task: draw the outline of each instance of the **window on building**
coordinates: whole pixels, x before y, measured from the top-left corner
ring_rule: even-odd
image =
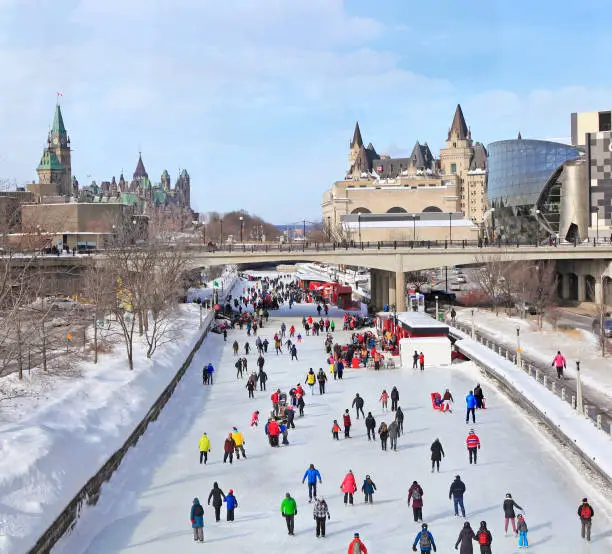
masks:
[[[456,165],[457,164],[453,163],[451,165],[451,174],[455,174],[456,172]]]
[[[599,131],[612,131],[612,112],[608,111],[609,112],[599,112]]]

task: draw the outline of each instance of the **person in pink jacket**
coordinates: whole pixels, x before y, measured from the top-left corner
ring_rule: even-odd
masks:
[[[563,371],[566,366],[566,360],[564,356],[558,351],[553,360],[552,365],[556,368],[557,374],[557,378],[560,379],[563,377]]]
[[[353,506],[353,494],[357,491],[356,481],[352,471],[353,470],[349,470],[344,479],[341,485],[341,489],[344,494],[344,503],[346,507],[349,503]]]

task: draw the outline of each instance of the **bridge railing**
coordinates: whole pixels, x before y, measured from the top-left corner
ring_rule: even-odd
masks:
[[[593,241],[573,242],[563,241],[559,243],[555,241],[545,244],[534,241],[522,241],[498,240],[493,243],[481,240],[423,240],[411,241],[407,240],[395,241],[357,241],[351,240],[336,242],[311,242],[305,241],[301,243],[240,243],[216,244],[210,243],[206,245],[198,244],[189,244],[190,247],[199,249],[204,248],[213,253],[219,252],[236,253],[283,253],[315,252],[359,250],[393,250],[398,249],[439,250],[477,248],[486,251],[492,251],[515,248],[528,247],[532,248],[537,247],[546,248],[569,247],[578,248],[611,247],[612,243],[592,240]]]

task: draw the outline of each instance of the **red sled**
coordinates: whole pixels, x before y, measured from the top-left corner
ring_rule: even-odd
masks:
[[[434,392],[436,393],[431,393],[432,408],[439,411],[444,412],[448,411],[449,407],[443,403],[440,393]]]

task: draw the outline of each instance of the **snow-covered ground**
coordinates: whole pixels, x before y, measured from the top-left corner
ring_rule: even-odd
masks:
[[[556,446],[542,435],[535,424],[490,386],[471,362],[442,368],[427,368],[423,373],[410,370],[346,370],[344,381],[329,381],[326,396],[306,394],[305,418],[296,418],[296,429],[289,434],[290,447],[269,448],[262,426],[255,430],[248,429],[253,410],[258,409],[264,417],[270,407],[269,395],[274,388],[286,389],[303,380],[308,369],[324,367],[323,337],[306,337],[298,349],[299,362],[268,352],[265,368],[270,378],[267,392],[256,392],[256,399],[248,399],[244,380],[236,380],[231,344],[235,336],[243,346],[247,331],[234,331],[225,343],[220,335],[209,336],[166,408],[106,486],[97,505],[87,508],[72,534],[63,539],[54,552],[62,554],[78,554],[198,552],[212,548],[215,553],[263,552],[304,554],[342,552],[357,530],[371,553],[408,552],[418,528],[406,503],[407,490],[414,479],[424,487],[424,520],[429,523],[440,552],[451,552],[464,520],[454,518],[447,491],[455,475],[460,474],[467,486],[465,501],[469,521],[475,529],[485,519],[494,536],[493,553],[502,554],[518,551],[514,537],[504,537],[502,502],[508,491],[525,510],[532,552],[544,554],[583,551],[576,509],[583,495],[589,497],[596,511],[590,554],[612,552],[610,508],[603,496],[572,467]],[[349,408],[356,391],[366,399],[365,411],[372,411],[378,423],[391,420],[389,413],[382,413],[378,399],[383,388],[388,390],[396,384],[405,416],[405,434],[400,438],[398,452],[382,452],[378,443],[367,442],[363,421],[353,421],[352,439],[335,442],[331,440],[331,422]],[[464,442],[469,428],[464,422],[464,395],[479,380],[484,386],[488,409],[477,414],[476,430],[482,442],[478,466],[469,466]],[[324,478],[318,494],[327,498],[331,515],[326,539],[315,539],[312,511],[302,477],[310,462],[317,466]],[[378,488],[373,506],[363,504],[363,495],[356,494],[357,505],[349,509],[342,505],[340,483],[349,468],[355,473],[359,488],[366,474],[371,475]],[[206,500],[215,480],[225,492],[233,488],[239,503],[235,523],[216,522]],[[223,439],[235,425],[245,434],[248,459],[222,464]],[[197,495],[205,506],[205,546],[193,543],[189,519],[190,502]],[[282,321],[299,324],[303,313],[314,313],[313,306],[298,305],[275,314],[260,334],[271,337]],[[278,507],[287,490],[297,499],[296,537],[289,537]],[[457,401],[457,410],[450,415],[432,411],[429,393],[450,387]],[[430,444],[438,436],[447,452],[439,474],[430,474]],[[211,437],[212,451],[207,466],[198,464],[198,439],[204,431]],[[214,386],[202,386],[199,368],[211,359],[217,369]],[[249,367],[254,368],[255,355],[249,355]],[[347,340],[347,332],[337,334]],[[337,325],[340,314],[334,310]]]
[[[497,317],[492,311],[475,309],[474,325],[497,342],[516,349],[516,328],[520,329],[521,348],[524,354],[545,365],[551,365],[556,352],[560,350],[567,360],[567,374],[575,377],[576,360],[580,361],[580,372],[583,383],[594,390],[607,395],[612,399],[612,358],[601,358],[597,335],[581,329],[567,330],[555,330],[549,323],[545,322],[543,329],[539,331],[533,320],[507,316],[501,313]],[[457,308],[457,320],[470,326],[472,320],[471,309]]]
[[[109,354],[100,354],[98,364],[80,363],[77,375],[49,378],[40,372],[26,374],[22,383],[16,383],[16,373],[3,379],[3,385],[26,387],[36,394],[3,403],[0,412],[0,553],[21,553],[31,546],[88,480],[124,442],[174,376],[200,335],[200,310],[198,304],[185,304],[180,307],[181,313],[173,327],[182,334],[180,341],[161,345],[150,360],[145,358],[146,344],[135,336],[133,372],[128,369],[123,342],[119,339]]]

